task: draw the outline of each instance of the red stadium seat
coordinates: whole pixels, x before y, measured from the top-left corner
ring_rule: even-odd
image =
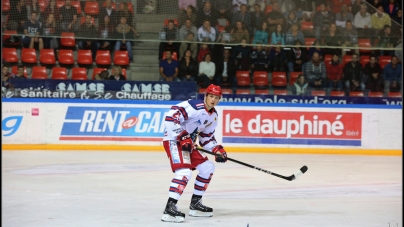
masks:
[[[10,10],[10,0],[2,0],[2,12],[5,13],[9,12]]]
[[[121,2],[119,5],[119,10],[123,10],[124,6],[124,4],[127,4],[128,5],[128,9],[132,14],[134,13],[133,6],[131,2]]]
[[[273,91],[274,95],[288,95],[288,94],[287,90],[283,89],[279,90],[280,89],[276,89]]]
[[[304,45],[307,46],[307,51],[312,45],[313,47],[314,41],[315,43],[316,38],[307,38],[307,37],[304,39],[305,41]]]
[[[178,61],[178,59],[177,52],[172,52],[172,59]],[[163,52],[162,60],[166,59],[166,52]]]
[[[115,51],[114,54],[114,64],[116,65],[125,66],[129,65],[129,59],[128,52],[126,51]]]
[[[232,90],[230,89],[225,89],[227,88],[223,89],[222,88],[222,93],[225,94],[233,94]]]
[[[265,71],[255,71],[253,74],[253,85],[256,87],[267,87],[269,85],[268,78],[268,73]]]
[[[121,68],[122,72],[122,74],[126,79],[127,75],[126,70],[125,68]],[[114,73],[114,66],[111,70],[111,75],[115,74]]]
[[[41,64],[52,65],[56,64],[55,56],[54,51],[53,49],[42,49],[40,52],[40,59],[39,59]]]
[[[205,94],[206,88],[200,88],[198,91],[199,94]]]
[[[272,12],[272,7],[273,6],[269,5],[265,7],[265,15],[266,15],[270,12]]]
[[[111,7],[112,9],[117,10],[116,7],[116,3],[114,2],[112,2]],[[103,2],[102,6],[105,7],[106,7],[106,2]]]
[[[263,90],[258,89],[256,91],[255,89],[255,94],[258,95],[268,95],[269,94],[269,90],[267,89],[261,89]]]
[[[324,63],[327,64],[331,64],[332,59],[332,55],[330,54],[328,54],[324,56]]]
[[[13,35],[17,35],[17,31],[15,30],[5,30],[3,36],[3,42],[4,42],[8,39],[12,37]]]
[[[323,90],[312,90],[311,95],[314,96],[326,96],[326,92]]]
[[[33,48],[22,48],[21,57],[21,61],[22,63],[35,64],[37,63],[37,57],[36,50]]]
[[[368,95],[368,97],[383,97],[383,92],[369,92]]]
[[[72,71],[72,80],[87,80],[87,73],[86,68],[73,68]]]
[[[309,30],[312,31],[314,30],[314,26],[312,22],[308,22],[304,21],[301,23],[301,31]]]
[[[303,74],[303,72],[292,72],[291,71],[290,76],[289,84],[292,85],[294,84],[300,74]]]
[[[52,77],[51,77],[52,79],[63,80],[67,80],[67,72],[66,68],[62,67],[53,67],[52,72]]]
[[[369,53],[372,51],[369,49],[363,49],[366,48],[370,48],[371,46],[371,40],[369,39],[358,39],[358,43],[359,51],[361,54],[364,53]]]
[[[33,66],[32,71],[32,79],[48,79],[48,76],[46,71],[46,67],[42,66]]]
[[[364,92],[362,91],[351,91],[349,94],[349,96],[360,97],[364,97]]]
[[[58,58],[59,64],[67,65],[71,65],[75,63],[74,62],[73,51],[71,50],[60,49],[59,52],[59,56]]]
[[[342,60],[342,64],[344,65],[352,61],[352,55],[344,55],[343,59]]]
[[[18,72],[17,66],[13,66],[12,69],[11,73],[12,71],[12,74],[17,74]],[[24,66],[24,75],[27,79],[27,73],[26,66]]]
[[[71,5],[75,7],[76,7],[77,12],[80,16],[82,13],[82,11],[80,1],[71,1]]]
[[[45,8],[46,8],[46,4],[45,0],[38,0],[38,4],[40,8],[40,11],[43,12],[44,12]]]
[[[110,65],[111,63],[111,58],[110,51],[108,50],[98,50],[96,54],[96,58],[95,61],[97,65]]]
[[[89,65],[93,64],[92,54],[91,50],[78,50],[77,64],[78,63],[80,65]]]
[[[251,82],[250,78],[249,71],[236,71],[236,77],[238,86],[250,86]]]
[[[285,87],[287,85],[287,81],[286,74],[285,72],[273,72],[272,75],[272,81],[271,83],[273,87]]]
[[[4,32],[3,39],[3,43],[4,47],[14,47],[18,48],[22,46],[21,45],[20,39],[16,39],[11,42],[11,40],[12,36],[16,36],[17,35],[17,31],[15,30],[5,30]]]
[[[61,35],[61,39],[60,41],[62,46],[70,47],[74,47],[76,46],[75,39],[75,34],[71,32],[62,32]]]
[[[365,55],[362,55],[360,58],[360,62],[363,67],[369,62],[370,62],[369,56]]]
[[[401,92],[388,92],[388,97],[392,97],[401,98],[402,96]]]
[[[98,15],[99,13],[99,5],[97,1],[86,1],[85,6],[84,12],[87,14],[94,15]]]
[[[345,95],[344,91],[331,91],[330,94],[330,96],[341,96],[339,97],[345,96]]]
[[[2,53],[3,56],[2,57],[3,61],[9,63],[18,63],[18,59],[17,52],[16,48],[3,48]]]
[[[251,91],[248,89],[237,89],[236,92],[236,94],[251,94]]]
[[[56,3],[56,5],[58,9],[62,7],[63,5],[64,7],[65,1],[63,0],[57,0]]]
[[[178,21],[177,19],[171,19],[172,20],[173,20],[175,26],[178,27],[179,26]],[[170,19],[169,19],[165,19],[164,24],[165,27],[168,26],[168,23]]]
[[[379,56],[379,57],[378,61],[382,69],[388,64],[391,62],[391,56]]]
[[[100,73],[104,70],[107,70],[107,68],[94,68],[93,70],[92,79],[94,80],[95,79],[95,75]]]

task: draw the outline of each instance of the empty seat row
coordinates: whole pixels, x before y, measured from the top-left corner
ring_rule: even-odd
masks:
[[[53,67],[52,70],[51,75],[51,79],[67,80],[68,79],[68,75],[67,70],[65,67]],[[34,66],[32,69],[32,79],[48,79],[48,74],[46,70],[46,67],[42,66]],[[71,79],[74,80],[88,80],[87,72],[86,68],[72,68],[72,75]],[[94,68],[92,75],[92,79],[95,79],[95,75],[100,73],[104,70],[107,70],[107,68]],[[122,68],[122,74],[126,79],[126,69]],[[12,73],[16,73],[17,68],[15,65],[12,69]],[[27,78],[26,70],[25,66],[24,69],[24,74]],[[110,75],[113,75],[114,71],[113,67]]]

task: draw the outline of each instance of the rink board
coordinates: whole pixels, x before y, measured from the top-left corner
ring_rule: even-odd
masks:
[[[233,152],[286,153],[355,154],[388,155],[402,155],[402,106],[374,105],[330,105],[250,103],[222,103],[216,107],[219,116],[215,136],[216,140]],[[146,101],[92,100],[38,99],[3,99],[2,114],[2,137],[4,150],[120,150],[135,151],[140,150],[159,151],[163,150],[161,141],[164,133],[164,118],[171,106],[178,102]]]

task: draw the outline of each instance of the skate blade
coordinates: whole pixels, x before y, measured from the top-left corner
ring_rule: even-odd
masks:
[[[211,217],[213,216],[213,212],[203,212],[195,210],[190,210],[189,212],[189,216],[196,217]]]
[[[184,221],[185,219],[184,217],[180,216],[171,216],[167,214],[164,214],[162,218],[161,217],[161,221],[166,222],[171,222],[180,223]]]

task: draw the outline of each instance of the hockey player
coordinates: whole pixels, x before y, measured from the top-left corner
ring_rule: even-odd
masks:
[[[215,159],[216,162],[227,162],[227,155],[224,149],[215,139],[214,133],[217,125],[218,116],[215,107],[221,99],[222,94],[221,87],[212,84],[207,87],[205,94],[204,100],[190,100],[179,103],[178,105],[172,106],[165,119],[165,124],[166,128],[163,143],[166,153],[170,160],[171,168],[175,175],[171,182],[169,190],[169,197],[161,220],[167,222],[183,222],[185,218],[185,214],[177,210],[176,204],[192,176],[192,170],[198,170],[199,172],[195,180],[194,191],[191,201],[189,215],[197,217],[209,217],[213,216],[213,209],[202,204],[202,197],[210,182],[215,169],[214,164],[207,158],[205,154],[194,148],[194,143],[198,136],[200,146],[216,154]]]

